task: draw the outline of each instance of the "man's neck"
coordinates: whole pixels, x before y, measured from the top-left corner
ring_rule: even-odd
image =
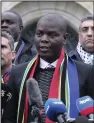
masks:
[[[48,59],[41,57],[39,58],[41,58],[45,61],[51,64],[52,63],[56,61],[59,57],[58,55],[57,57],[56,57],[52,59],[50,58],[51,59],[46,58]]]
[[[4,75],[12,68],[12,64],[8,66],[4,66],[2,67],[1,65],[1,74]]]

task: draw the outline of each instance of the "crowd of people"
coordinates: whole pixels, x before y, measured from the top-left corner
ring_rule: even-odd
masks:
[[[42,97],[43,105],[43,109],[47,99],[51,98],[55,98],[59,99],[64,102],[68,111],[69,117],[76,118],[79,114],[76,105],[76,100],[80,97],[87,96],[87,95],[94,99],[94,42],[94,16],[90,15],[82,19],[79,28],[78,36],[79,40],[75,51],[72,51],[67,54],[64,50],[64,45],[66,45],[67,39],[67,32],[66,32],[68,24],[65,18],[56,13],[50,13],[43,16],[38,20],[34,40],[37,51],[33,49],[31,43],[21,37],[21,33],[23,28],[23,23],[20,15],[17,13],[9,10],[2,13],[1,27],[2,31],[1,36],[2,40],[1,47],[2,52],[1,59],[1,69],[2,83],[10,88],[12,97],[4,107],[4,111],[2,115],[2,123],[26,123],[35,122],[31,113],[32,111],[32,105],[29,104],[28,95],[26,84],[29,78],[33,78],[37,81]],[[47,119],[44,112],[41,115],[41,120],[37,123],[51,123],[51,121]]]

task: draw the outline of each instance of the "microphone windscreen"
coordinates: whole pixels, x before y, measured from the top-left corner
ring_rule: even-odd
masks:
[[[63,114],[67,112],[66,108],[64,104],[61,100],[53,98],[51,98],[46,101],[44,109],[45,111],[46,116],[51,120],[55,122],[56,120],[57,122],[57,117],[59,114]]]
[[[1,107],[2,109],[5,108],[6,105],[8,101],[12,98],[12,94],[11,90],[6,84],[2,83],[1,84]]]
[[[84,116],[78,116],[75,121],[75,123],[90,123],[88,120],[88,118]]]
[[[85,97],[82,97],[78,99],[77,100],[76,102],[77,108],[81,115],[88,116],[90,114],[94,113],[94,101],[91,97],[87,96],[83,96]]]
[[[29,78],[26,83],[26,87],[28,95],[29,103],[29,105],[32,105],[35,104],[33,105],[37,104],[37,106],[41,107],[43,104],[41,92],[39,88],[38,83],[34,78]]]

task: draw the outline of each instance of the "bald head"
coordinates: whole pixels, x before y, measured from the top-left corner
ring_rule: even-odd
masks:
[[[21,17],[16,11],[9,10],[5,11],[2,13],[2,15],[3,17],[3,14],[8,13],[14,14],[18,20],[19,24],[19,25],[23,27],[23,22]]]
[[[45,23],[45,20],[48,24],[51,23],[54,25],[52,26],[57,25],[58,29],[59,27],[61,31],[66,32],[67,24],[66,20],[61,16],[58,14],[54,13],[50,13],[50,14],[45,15],[40,18],[37,24],[38,27],[38,24],[43,23],[41,24]]]

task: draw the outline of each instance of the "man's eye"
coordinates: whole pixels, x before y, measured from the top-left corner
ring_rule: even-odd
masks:
[[[13,22],[9,20],[7,20],[8,25],[9,24],[12,24]]]
[[[86,32],[88,29],[88,27],[85,27],[81,29],[83,30],[81,31]]]
[[[41,37],[42,35],[42,33],[40,32],[38,32],[36,33],[38,37]]]
[[[57,36],[57,34],[55,33],[53,33],[49,35],[51,36],[49,37],[53,38]]]

